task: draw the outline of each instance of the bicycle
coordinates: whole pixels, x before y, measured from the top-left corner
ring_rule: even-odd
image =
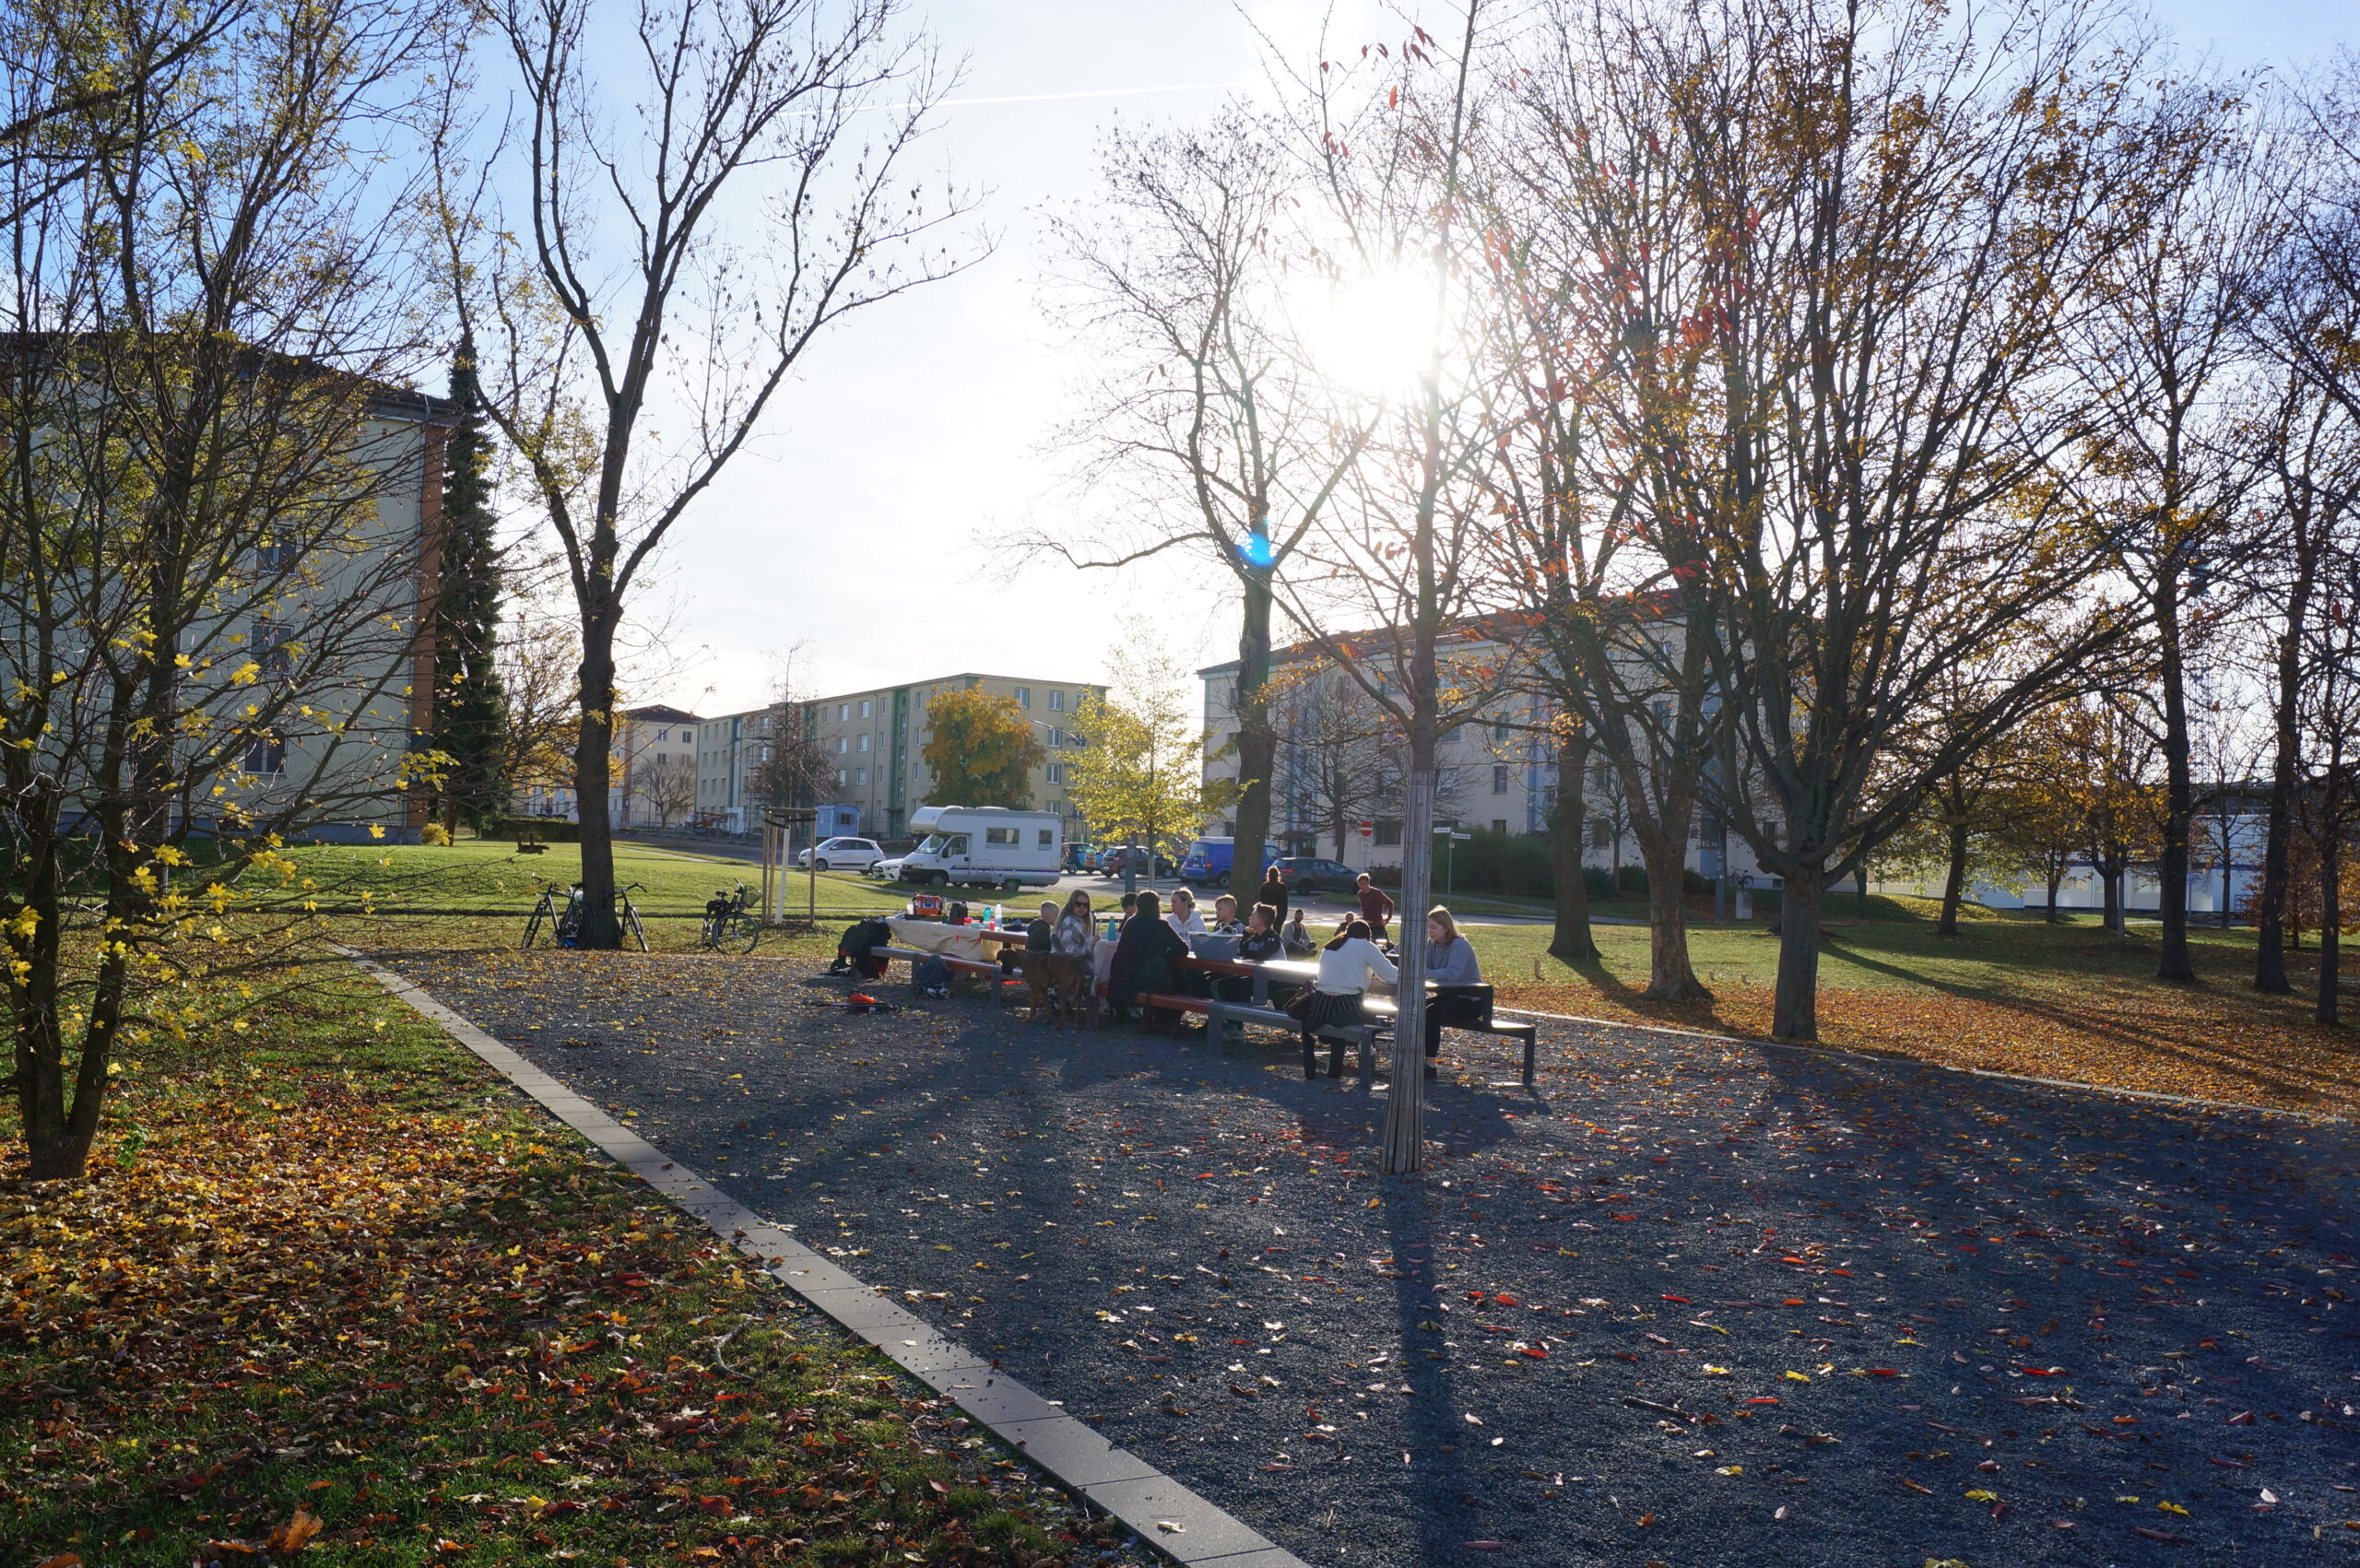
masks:
[[[748,885],[739,881],[733,892],[718,891],[708,902],[699,938],[701,947],[709,950],[750,953],[759,942],[761,928],[760,919],[748,909]]]
[[[530,950],[547,924],[553,947],[576,948],[584,907],[584,889],[578,882],[566,887],[561,905],[557,895],[561,884],[553,881],[541,883],[539,894],[519,947]],[[650,949],[639,912],[629,895],[634,890],[643,890],[643,884],[634,883],[616,890],[617,917],[623,933],[636,941],[639,950],[646,953]]]

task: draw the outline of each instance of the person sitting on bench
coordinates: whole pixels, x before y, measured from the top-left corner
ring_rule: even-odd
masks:
[[[1479,964],[1470,942],[1460,934],[1450,911],[1437,904],[1427,914],[1426,979],[1439,989],[1427,1002],[1424,1023],[1425,1074],[1430,1078],[1437,1077],[1436,1061],[1443,1027],[1481,1022],[1487,1014],[1488,996],[1482,992]]]
[[[1305,1080],[1316,1078],[1316,1042],[1321,1030],[1355,1028],[1363,1022],[1363,996],[1371,979],[1391,984],[1398,980],[1398,969],[1370,937],[1370,926],[1358,918],[1349,920],[1339,934],[1321,948],[1317,985],[1294,1012],[1300,1024]],[[1331,1042],[1330,1077],[1341,1078],[1344,1047],[1340,1039]]]
[[[1136,913],[1123,925],[1110,968],[1108,999],[1118,1020],[1127,1021],[1129,1005],[1150,995],[1174,991],[1173,960],[1191,956],[1186,943],[1163,919],[1158,896],[1150,890],[1139,894]],[[1168,1009],[1149,1008],[1147,1020],[1150,1031],[1161,1032],[1170,1020]]]

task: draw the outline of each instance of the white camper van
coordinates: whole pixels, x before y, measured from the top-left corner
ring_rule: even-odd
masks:
[[[1047,887],[1058,880],[1062,857],[1062,821],[1058,814],[997,808],[925,807],[913,813],[911,830],[922,837],[919,845],[900,860],[901,881],[998,888],[1011,892],[1025,887]]]

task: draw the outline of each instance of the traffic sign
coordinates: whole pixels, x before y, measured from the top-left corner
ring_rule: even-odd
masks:
[[[1373,836],[1374,825],[1372,821],[1363,819],[1360,822],[1357,829],[1359,836],[1368,838]]]

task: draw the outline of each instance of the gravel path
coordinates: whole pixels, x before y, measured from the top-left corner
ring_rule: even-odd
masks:
[[[1384,1100],[1341,1083],[1307,1084],[1275,1038],[1221,1060],[1204,1041],[1035,1028],[972,998],[913,1005],[891,1018],[852,1018],[785,961],[412,952],[385,958],[748,1202],[1314,1563],[2118,1564],[2228,1560],[2279,1566],[2360,1561],[2360,1322],[2353,1128],[2030,1088],[1886,1062],[1570,1022],[1544,1026],[1539,1092],[1517,1087],[1510,1045],[1451,1035],[1429,1126],[1440,1155],[1422,1178],[1376,1178],[1371,1150]]]

